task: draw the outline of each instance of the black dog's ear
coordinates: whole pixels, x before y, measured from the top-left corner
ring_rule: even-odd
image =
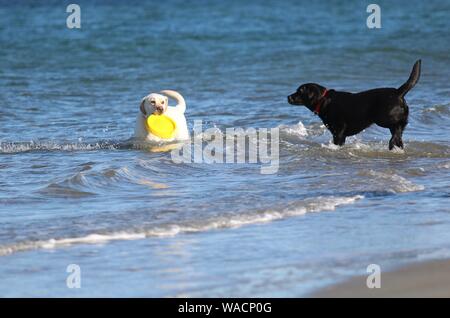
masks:
[[[318,100],[320,95],[320,91],[319,87],[315,86],[311,86],[308,90],[307,96],[308,94],[308,99],[309,99],[311,103],[316,103]]]

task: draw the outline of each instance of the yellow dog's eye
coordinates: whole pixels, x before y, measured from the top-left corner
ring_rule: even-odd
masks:
[[[164,104],[164,101],[162,101],[161,104]]]

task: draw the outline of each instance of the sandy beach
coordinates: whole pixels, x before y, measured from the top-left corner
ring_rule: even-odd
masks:
[[[380,298],[413,297],[442,298],[450,297],[450,260],[441,260],[439,261],[432,261],[413,265],[398,269],[391,272],[381,273],[381,288],[377,289],[370,289],[366,287],[366,282],[367,276],[362,276],[353,278],[346,282],[335,285],[324,289],[312,295],[312,297],[339,298],[357,297],[358,298]]]

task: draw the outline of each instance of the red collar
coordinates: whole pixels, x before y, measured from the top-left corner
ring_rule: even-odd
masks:
[[[314,114],[319,115],[321,106],[322,106],[324,99],[328,93],[328,91],[326,88],[319,100],[315,106]]]

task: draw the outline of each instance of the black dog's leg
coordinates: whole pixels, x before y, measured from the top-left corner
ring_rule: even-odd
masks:
[[[345,144],[346,137],[341,135],[333,135],[333,142],[335,145],[342,146]]]
[[[338,132],[339,133],[333,134],[333,144],[337,145],[338,146],[343,146],[345,143],[345,138],[348,136],[345,136],[344,129],[343,129]]]
[[[335,145],[342,146],[345,144],[346,137],[345,132],[345,124],[338,129],[333,132],[333,142]]]
[[[389,150],[391,150],[396,146],[402,149],[404,148],[404,145],[402,139],[402,135],[405,125],[401,125],[391,128],[390,129],[392,136],[389,142]]]

